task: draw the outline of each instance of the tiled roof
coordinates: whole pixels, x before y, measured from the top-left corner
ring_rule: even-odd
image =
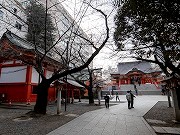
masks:
[[[37,50],[35,50],[35,46],[31,43],[24,39],[20,37],[8,30],[3,34],[3,35],[1,39],[2,40],[4,38],[8,39],[11,43],[11,45],[16,46],[19,50],[23,50],[25,52],[32,52],[30,53],[35,54],[35,52],[38,53],[38,54],[43,56],[45,52],[42,48],[38,47],[37,46]],[[46,55],[45,59],[49,61],[53,61],[52,60],[58,64],[60,64],[58,63],[62,61],[56,57],[56,58],[52,55],[51,54],[51,49]]]
[[[149,62],[141,61],[135,61],[133,62],[127,62],[119,63],[118,66],[118,73],[121,74],[126,74],[133,69],[135,69],[136,67],[136,69],[141,71],[145,73],[149,73],[154,72],[156,71],[154,70]]]
[[[8,30],[3,34],[3,35],[0,40],[0,47],[3,47],[3,41],[7,41],[9,46],[11,46],[7,48],[9,49],[4,49],[0,55],[0,57],[4,58],[5,59],[16,59],[21,60],[26,63],[33,63],[34,57],[37,55],[43,58],[43,62],[44,62],[50,70],[51,67],[53,71],[55,66],[57,68],[62,68],[63,66],[62,60],[54,55],[53,52],[53,50],[50,50],[46,55],[45,53],[45,52],[42,48],[38,47],[35,50],[35,46],[31,43],[24,39],[20,37]],[[44,55],[46,56],[44,57],[43,57]]]
[[[23,39],[11,32],[12,31],[7,30],[4,34],[3,36],[6,36],[9,40],[10,42],[17,46],[22,47],[20,48],[31,50],[32,49],[33,50],[34,49],[33,44],[32,44],[26,40]]]

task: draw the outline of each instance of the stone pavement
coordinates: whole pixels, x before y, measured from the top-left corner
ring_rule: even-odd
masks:
[[[47,134],[48,135],[101,135],[156,135],[156,134],[153,129],[149,126],[142,116],[146,114],[158,101],[167,101],[167,97],[165,96],[137,96],[134,101],[134,107],[136,108],[131,109],[127,109],[127,103],[124,94],[119,96],[121,101],[122,102],[117,105],[112,106],[108,109],[105,108],[89,112],[86,113],[80,116],[66,124]],[[111,101],[112,102],[116,101],[114,97]]]

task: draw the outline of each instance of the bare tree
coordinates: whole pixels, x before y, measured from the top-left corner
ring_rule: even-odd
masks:
[[[102,85],[102,80],[99,80],[97,74],[100,74],[98,73],[102,74],[101,72],[101,68],[95,69],[89,68],[89,65],[87,68],[78,73],[76,73],[76,75],[71,74],[73,75],[71,75],[76,81],[77,82],[83,86],[88,90],[89,104],[94,104],[94,91],[95,93],[94,89],[101,86],[99,85]]]
[[[103,40],[98,46],[92,41],[88,37],[77,24],[74,20],[67,21],[67,24],[61,24],[62,21],[57,19],[58,13],[60,13],[63,17],[63,19],[68,19],[64,17],[68,14],[61,11],[63,8],[57,0],[49,4],[47,0],[43,3],[45,7],[45,17],[44,21],[45,27],[43,39],[44,43],[43,48],[38,46],[35,42],[33,43],[34,47],[33,52],[33,57],[35,57],[35,60],[27,60],[22,57],[18,56],[14,56],[13,59],[18,59],[22,61],[26,64],[32,65],[36,69],[39,74],[41,78],[41,82],[37,85],[37,98],[36,103],[34,107],[34,112],[36,113],[45,114],[47,105],[48,90],[51,84],[58,79],[63,77],[80,71],[86,68],[90,65],[93,60],[105,45],[108,40],[109,36],[109,31],[107,19],[107,15],[99,9],[95,8],[88,3],[83,3],[83,5],[87,5],[83,8],[87,9],[90,7],[101,15],[104,19],[106,33]],[[47,15],[51,13],[51,14],[55,15],[51,17],[54,19],[54,23],[57,27],[58,31],[59,25],[67,25],[66,29],[61,30],[56,32],[55,40],[49,48],[47,41],[47,25],[48,19]],[[26,27],[26,31],[28,28],[28,23],[22,18],[16,14],[13,13],[7,8],[2,4],[0,4],[1,7],[8,12],[16,17],[17,19],[22,21]],[[94,52],[88,56],[84,56],[84,47],[88,46],[93,46]],[[53,72],[52,76],[48,78],[44,75],[43,67],[50,68]],[[77,22],[80,23],[85,13],[84,13]],[[40,4],[42,2],[35,1]],[[25,14],[28,12],[24,12]],[[81,61],[82,59],[83,57],[83,61]]]

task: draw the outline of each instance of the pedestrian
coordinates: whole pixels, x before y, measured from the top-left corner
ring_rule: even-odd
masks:
[[[134,104],[133,106],[134,102],[134,97],[135,97],[131,90],[130,89],[131,101],[131,108],[134,108]]]
[[[126,98],[128,102],[128,109],[131,109],[131,96],[130,91],[127,91]]]
[[[118,99],[120,103],[119,95],[118,97],[118,92],[116,92],[116,102]]]
[[[105,100],[105,104],[106,108],[109,108],[109,101],[110,99],[108,95],[107,96],[107,92],[104,98]]]
[[[136,96],[138,96],[138,92],[136,84],[134,84],[134,89],[136,93]]]
[[[165,86],[162,86],[162,91],[161,89],[162,95],[165,95]]]
[[[139,87],[141,84],[141,78],[139,76],[138,81]]]

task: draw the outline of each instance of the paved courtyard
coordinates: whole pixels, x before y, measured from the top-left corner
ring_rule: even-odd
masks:
[[[105,108],[89,112],[86,113],[80,116],[66,124],[47,134],[50,135],[102,135],[154,135],[156,134],[153,129],[149,126],[142,116],[146,114],[158,101],[167,101],[167,97],[165,96],[137,96],[134,101],[134,107],[136,108],[131,109],[127,109],[127,102],[122,102],[126,100],[124,95],[120,95],[121,103],[117,105],[112,106],[108,109]],[[114,97],[111,102],[115,101]]]

